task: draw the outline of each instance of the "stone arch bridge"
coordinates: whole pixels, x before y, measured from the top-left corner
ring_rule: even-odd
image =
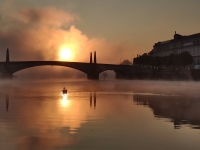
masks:
[[[89,63],[81,62],[73,62],[55,61],[10,61],[9,54],[9,50],[7,49],[6,57],[6,61],[4,62],[0,62],[0,71],[2,75],[3,78],[12,78],[12,77],[14,73],[27,68],[38,66],[48,66],[46,65],[55,66],[60,66],[73,68],[83,72],[87,74],[87,78],[89,79],[98,80],[99,78],[99,74],[104,71],[108,70],[112,70],[118,73],[119,73],[126,78],[129,76],[128,73],[131,67],[130,65],[121,65],[107,64],[103,64],[97,63],[96,58],[96,52],[94,52],[94,62],[92,59],[92,53],[90,53],[90,61]]]

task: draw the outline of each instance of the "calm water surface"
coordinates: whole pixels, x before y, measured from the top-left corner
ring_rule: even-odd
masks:
[[[5,150],[30,150],[73,149],[112,150],[122,149],[151,150],[175,150],[179,149],[186,150],[200,150],[200,83],[196,82],[186,82],[136,81],[69,81],[65,80],[55,81],[19,81],[13,80],[11,81],[1,81],[0,86],[0,149]],[[61,93],[64,86],[68,89],[68,93],[67,97],[63,97]]]

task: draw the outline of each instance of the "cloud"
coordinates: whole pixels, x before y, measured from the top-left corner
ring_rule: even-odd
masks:
[[[16,12],[14,16],[12,13],[9,17],[9,21],[4,20],[4,28],[0,32],[0,40],[1,48],[5,49],[6,47],[10,48],[15,57],[14,59],[20,59],[20,60],[25,58],[38,60],[55,59],[55,54],[58,47],[61,43],[60,42],[64,34],[70,31],[66,31],[61,28],[62,26],[69,25],[69,23],[78,19],[77,15],[72,15],[61,10],[51,7],[49,8],[38,9],[28,8],[22,9]],[[8,22],[7,25],[5,22]],[[54,51],[54,54],[51,53]]]
[[[74,23],[81,19],[76,14],[72,14],[60,9],[53,7],[47,7],[45,8],[30,8],[12,9],[16,12],[9,13],[5,13],[5,10],[1,10],[1,14],[4,14],[0,18],[1,21],[0,24],[2,27],[0,30],[0,48],[2,52],[1,60],[5,60],[5,55],[6,48],[10,48],[10,59],[14,61],[17,60],[59,60],[59,52],[62,47],[66,47],[70,49],[73,53],[73,57],[69,61],[89,62],[89,56],[91,51],[97,51],[97,61],[103,63],[119,63],[119,60],[127,55],[126,50],[135,49],[132,45],[122,41],[122,42],[109,43],[105,38],[88,38],[88,36],[81,31],[75,27]]]
[[[20,21],[24,23],[25,24],[31,25],[34,24],[38,24],[39,26],[44,25],[52,26],[56,27],[60,27],[65,24],[67,24],[72,21],[78,20],[79,19],[78,16],[71,14],[65,12],[65,11],[57,9],[57,8],[52,7],[48,7],[48,8],[39,9],[27,8],[20,10],[16,16],[13,16],[15,19]]]

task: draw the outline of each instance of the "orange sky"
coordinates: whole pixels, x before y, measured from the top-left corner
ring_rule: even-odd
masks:
[[[10,54],[11,60],[64,60],[68,61],[89,62],[89,56],[90,52],[97,51],[97,61],[101,63],[106,63],[119,64],[120,60],[128,59],[130,60],[138,54],[140,54],[151,51],[155,42],[172,39],[175,31],[179,34],[186,35],[197,33],[199,32],[200,16],[200,9],[198,8],[200,1],[177,0],[159,1],[161,0],[146,1],[136,0],[132,1],[128,0],[110,0],[106,1],[80,0],[63,0],[53,1],[54,0],[43,1],[35,0],[35,1],[9,0],[0,0],[0,23],[1,27],[0,32],[0,46],[1,52],[0,61],[5,61],[5,56],[6,48],[10,48]],[[70,50],[71,57],[61,57],[60,53],[64,49]]]
[[[46,59],[57,59],[56,55],[59,45],[65,44],[69,47],[73,47],[73,52],[76,57],[75,61],[87,61],[90,51],[94,51],[96,50],[99,55],[99,61],[110,63],[116,63],[120,61],[120,58],[125,59],[130,59],[138,53],[142,53],[150,51],[154,43],[160,41],[170,39],[172,38],[175,30],[180,34],[186,35],[199,32],[198,28],[200,15],[198,6],[200,2],[193,0],[194,1],[181,0],[171,1],[173,0],[165,1],[154,0],[149,2],[136,0],[134,1],[124,0],[126,1],[119,0],[99,1],[85,0],[84,2],[80,0],[75,1],[69,0],[64,1],[60,0],[56,1],[51,0],[47,1],[42,1],[37,0],[33,2],[25,2],[21,0],[1,0],[0,3],[2,7],[0,8],[1,16],[1,23],[0,38],[2,42],[7,40],[7,44],[1,42],[0,45],[2,53],[3,53],[4,48],[9,47],[14,51],[21,51],[25,48],[32,57],[36,53],[41,53],[31,59],[39,59],[43,57]],[[108,56],[104,56],[104,52],[116,55],[116,57],[112,59]],[[83,52],[87,57],[83,58],[78,55]],[[48,50],[49,55],[44,54]],[[17,59],[18,57],[12,58]]]

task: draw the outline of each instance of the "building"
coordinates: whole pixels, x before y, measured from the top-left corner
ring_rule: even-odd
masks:
[[[190,35],[186,36],[185,36],[178,34],[175,31],[174,37],[173,39],[161,42],[155,43],[153,47],[153,50],[148,54],[155,56],[168,56],[173,53],[174,54],[178,54],[185,51],[188,51],[193,57],[194,62],[192,63],[195,65],[200,65],[200,33]]]

